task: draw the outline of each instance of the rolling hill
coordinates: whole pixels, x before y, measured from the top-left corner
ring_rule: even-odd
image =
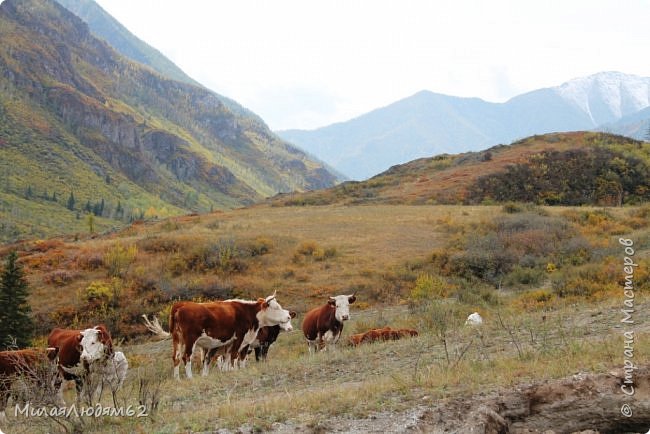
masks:
[[[0,240],[11,240],[25,235],[37,237],[52,233],[106,228],[131,219],[243,206],[279,192],[320,188],[333,185],[337,179],[320,164],[273,134],[258,117],[248,115],[245,110],[232,110],[220,97],[204,88],[165,77],[148,67],[128,60],[90,32],[87,24],[52,0],[6,0],[0,6],[0,166]],[[81,217],[90,212],[96,217],[92,223]]]
[[[338,203],[352,204],[371,203],[402,204],[452,204],[515,201],[548,204],[579,205],[617,205],[650,200],[650,143],[604,133],[590,132],[572,132],[533,136],[508,145],[499,145],[483,151],[458,154],[443,154],[430,158],[422,158],[394,167],[368,180],[359,182],[346,182],[329,189],[305,193],[282,194],[272,199],[272,203],[288,205],[314,205]]]
[[[617,72],[602,72],[591,76],[575,79],[556,87],[540,89],[517,96],[504,103],[490,103],[477,98],[463,98],[424,91],[351,120],[310,131],[290,130],[277,132],[281,137],[299,146],[353,179],[362,180],[381,172],[394,165],[430,155],[480,150],[501,143],[507,143],[535,134],[596,129],[602,125],[616,122],[650,106],[650,78],[624,74]]]

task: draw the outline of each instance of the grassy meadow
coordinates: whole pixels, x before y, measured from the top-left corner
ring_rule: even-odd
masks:
[[[2,247],[0,255],[17,248],[30,283],[32,307],[41,336],[56,326],[80,327],[106,322],[131,366],[125,387],[113,397],[104,393],[104,405],[146,405],[148,417],[48,418],[11,420],[15,432],[66,430],[84,432],[191,432],[245,426],[260,433],[278,426],[274,423],[293,423],[307,431],[328,432],[333,418],[365,418],[379,411],[397,412],[449,399],[582,372],[607,372],[623,365],[621,316],[624,249],[617,239],[632,238],[635,249],[635,310],[635,364],[647,364],[649,327],[644,315],[650,283],[647,264],[650,212],[648,207],[601,208],[535,207],[513,203],[500,206],[416,206],[394,205],[298,207],[263,206],[134,224],[120,231],[107,234],[27,241]],[[157,315],[166,328],[169,308],[175,300],[265,296],[277,290],[279,303],[298,312],[293,333],[283,334],[271,348],[266,364],[249,359],[247,368],[232,372],[212,371],[207,378],[172,380],[171,341],[157,342],[146,334],[139,315]],[[354,292],[358,295],[338,349],[310,357],[299,326],[305,311],[324,302],[327,296]],[[419,337],[353,347],[346,346],[347,335],[385,326],[417,328]],[[468,313],[479,311],[486,321],[480,329],[463,326]],[[74,400],[74,390],[66,390],[67,402]]]

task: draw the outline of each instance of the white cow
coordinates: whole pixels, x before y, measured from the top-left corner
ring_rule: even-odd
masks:
[[[128,369],[128,362],[123,352],[118,351],[114,353],[113,358],[103,365],[97,365],[97,372],[101,373],[103,382],[109,385],[113,391],[121,388],[126,377]]]
[[[91,396],[97,400],[101,398],[105,384],[113,394],[121,388],[126,377],[128,369],[128,362],[123,352],[117,350],[113,356],[104,362],[94,363],[90,366],[90,375],[92,379],[90,382],[92,388],[94,389]]]
[[[473,312],[475,313],[470,314],[467,318],[465,325],[477,326],[483,324],[483,319],[479,313],[477,312]]]

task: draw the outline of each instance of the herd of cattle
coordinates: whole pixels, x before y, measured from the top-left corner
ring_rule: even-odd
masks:
[[[281,331],[292,331],[291,320],[297,313],[284,309],[274,295],[253,301],[239,299],[199,303],[186,301],[175,303],[172,307],[169,320],[169,332],[165,331],[155,316],[151,321],[144,315],[145,326],[158,337],[172,340],[173,376],[178,380],[181,360],[184,364],[187,378],[192,378],[192,359],[194,354],[200,358],[202,365],[202,375],[207,375],[209,367],[215,362],[221,370],[231,370],[245,365],[248,354],[254,350],[256,360],[265,359],[270,345],[276,340]],[[83,392],[89,390],[90,396],[95,396],[98,388],[108,384],[113,391],[120,388],[126,376],[128,363],[123,353],[114,351],[110,333],[103,324],[84,330],[53,329],[48,338],[48,349],[32,349],[0,352],[0,423],[5,419],[5,410],[13,382],[20,376],[36,372],[33,367],[40,364],[54,366],[57,375],[48,380],[53,384],[41,385],[52,387],[56,392],[56,403],[63,405],[62,386],[63,380],[74,380],[77,392],[77,401]],[[310,355],[337,343],[343,330],[343,323],[350,318],[349,305],[355,302],[356,298],[353,294],[329,297],[327,303],[306,313],[302,325],[303,332],[308,344]],[[392,340],[407,336],[417,336],[417,331],[410,329],[393,330],[387,327],[352,336],[349,341],[351,345],[382,340]],[[468,322],[483,322],[476,312],[468,317]],[[88,378],[98,378],[102,381],[89,384]],[[32,374],[34,382],[45,381]]]

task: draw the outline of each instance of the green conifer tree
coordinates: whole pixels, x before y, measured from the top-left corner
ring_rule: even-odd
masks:
[[[71,192],[69,197],[67,201],[67,208],[70,210],[74,210],[76,200],[75,202],[75,200],[73,192]]]
[[[31,309],[28,303],[28,285],[25,279],[23,269],[17,262],[17,254],[14,250],[8,256],[1,274],[0,275],[0,349],[4,349],[11,345],[15,345],[19,348],[23,348],[29,345],[33,334],[34,326],[30,315]]]

